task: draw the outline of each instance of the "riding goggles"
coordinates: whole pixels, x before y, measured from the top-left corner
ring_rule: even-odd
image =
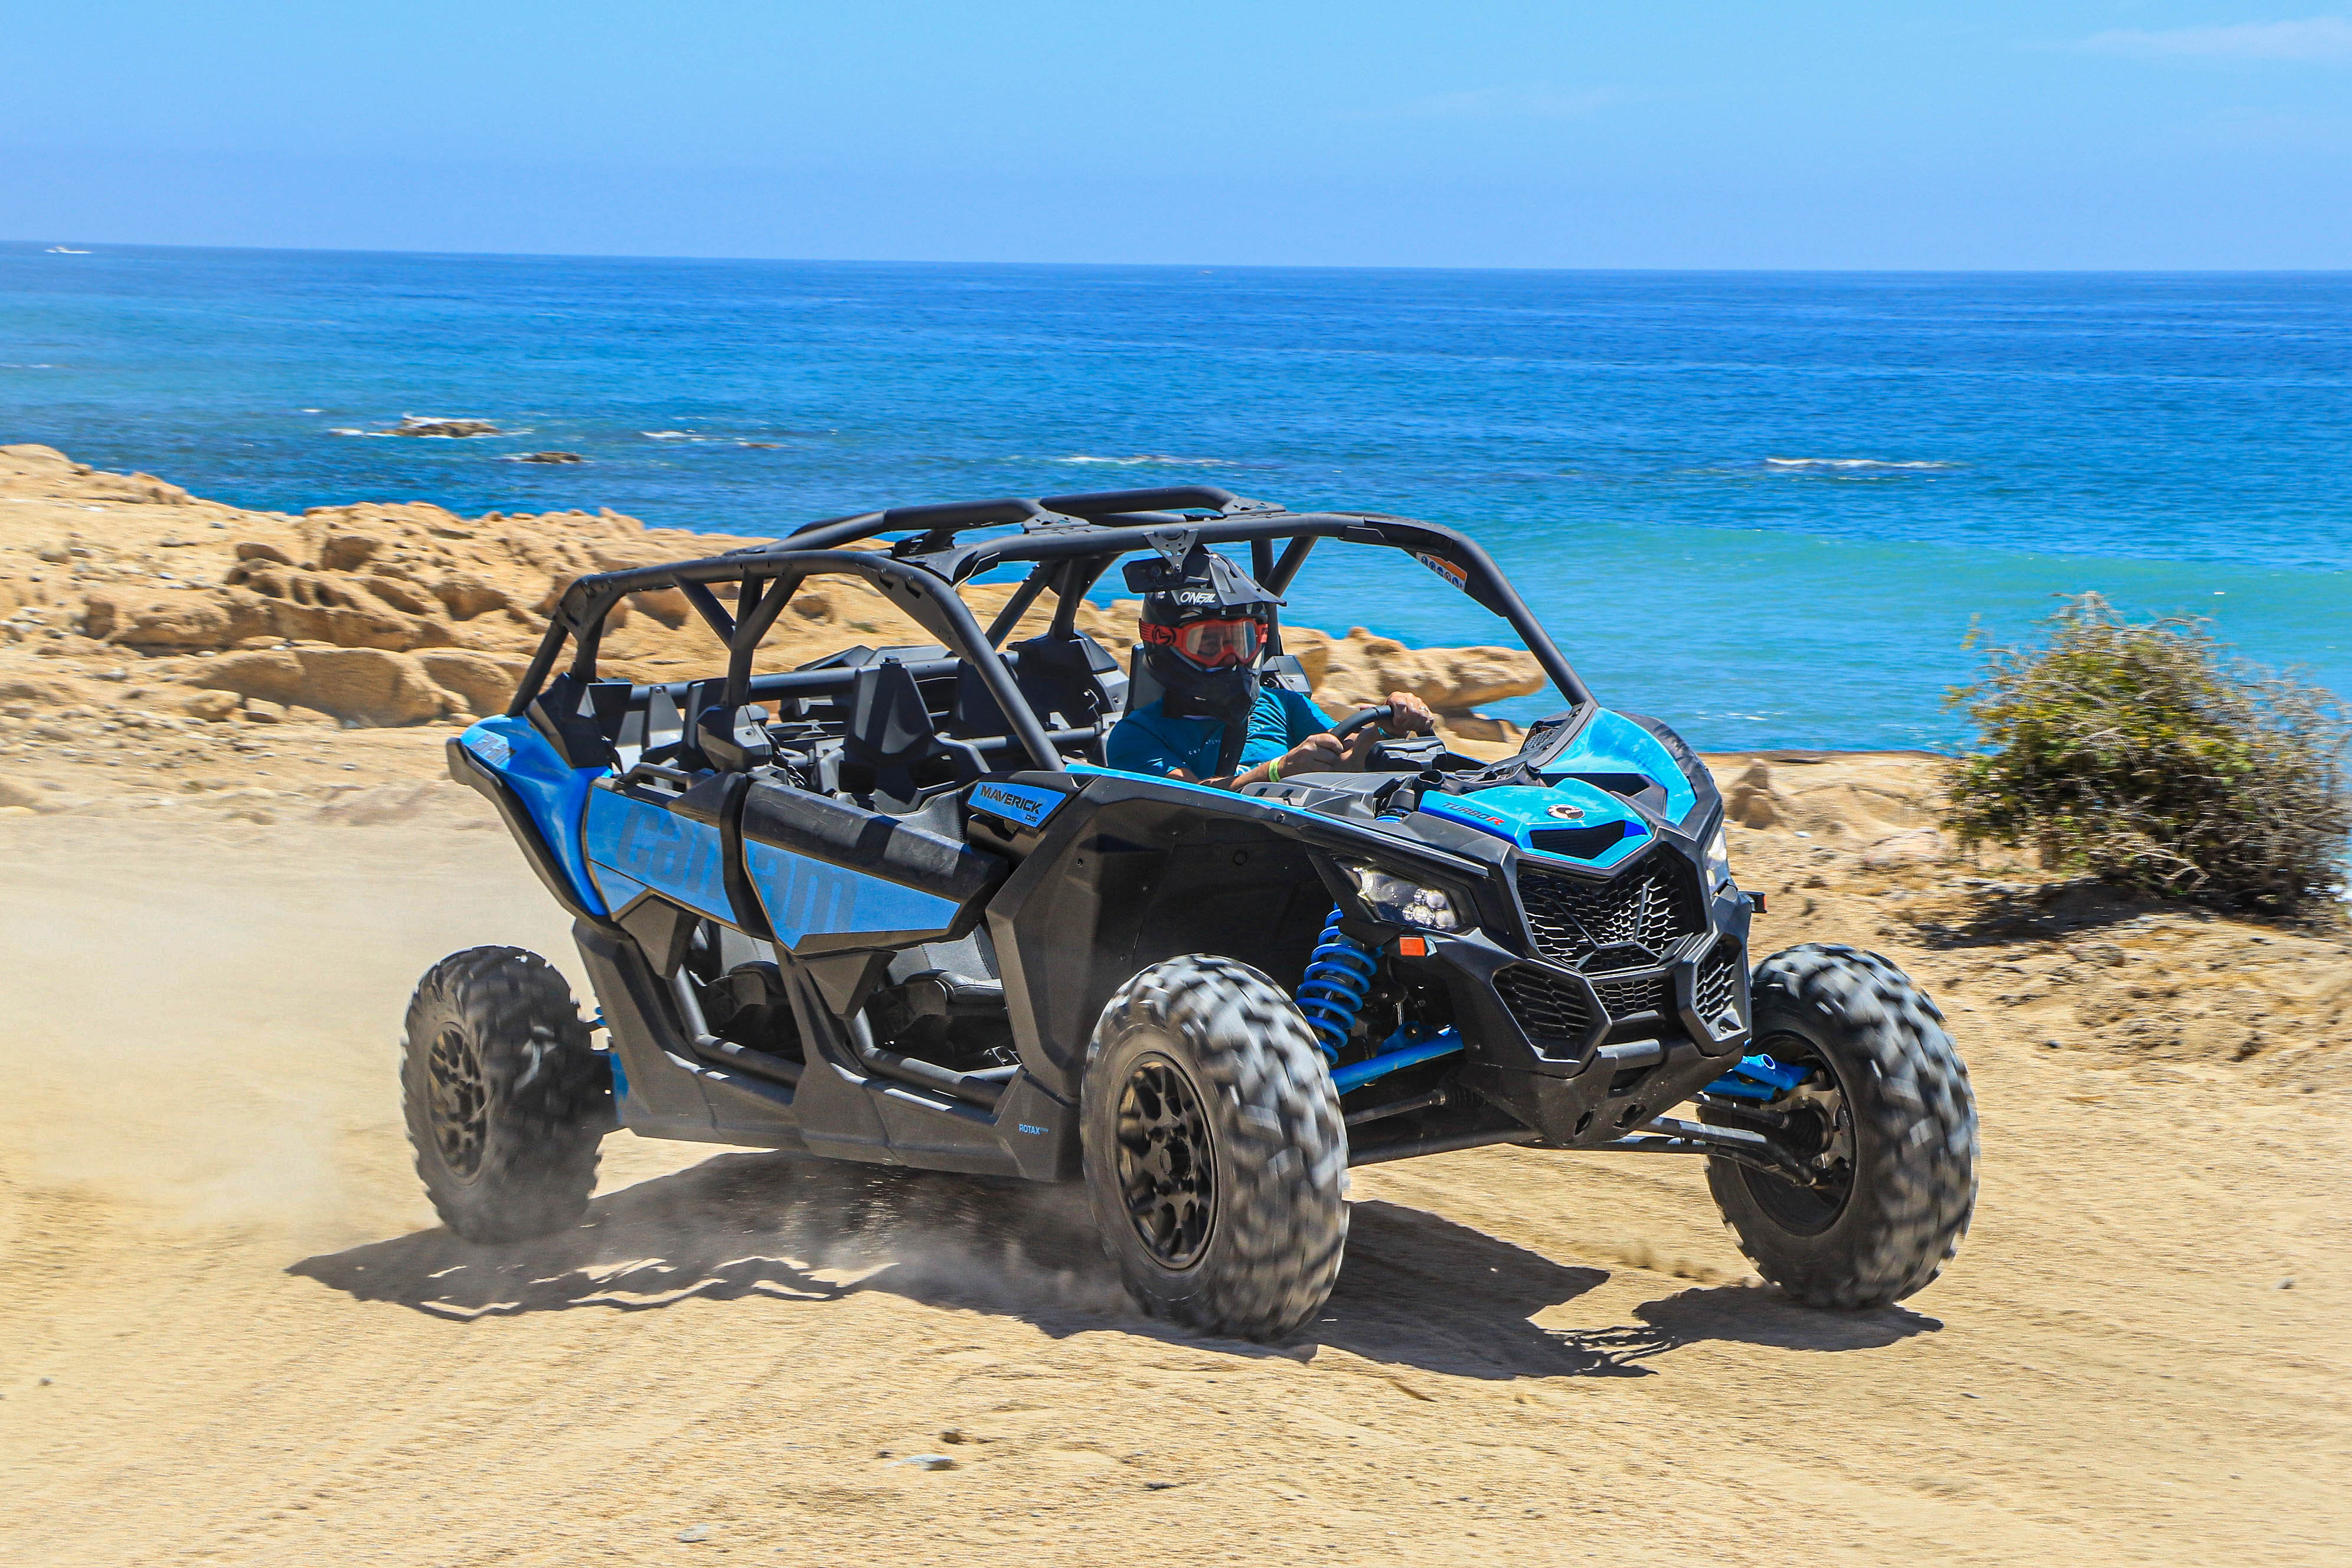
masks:
[[[1252,617],[1224,620],[1197,620],[1174,627],[1146,624],[1140,629],[1144,641],[1171,647],[1190,662],[1204,670],[1245,666],[1255,661],[1264,644],[1263,624]]]

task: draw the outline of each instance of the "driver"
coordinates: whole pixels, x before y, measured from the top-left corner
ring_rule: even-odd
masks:
[[[1276,598],[1225,556],[1196,547],[1179,574],[1154,561],[1129,573],[1130,585],[1145,590],[1139,630],[1144,664],[1163,689],[1160,698],[1123,716],[1107,737],[1106,758],[1112,768],[1233,788],[1298,773],[1361,769],[1378,736],[1433,733],[1434,715],[1423,700],[1408,691],[1390,694],[1391,717],[1383,725],[1363,727],[1344,742],[1329,732],[1332,721],[1305,695],[1261,680],[1260,665],[1267,647]]]

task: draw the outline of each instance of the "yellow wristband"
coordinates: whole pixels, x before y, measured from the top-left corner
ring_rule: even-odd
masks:
[[[1281,774],[1281,761],[1278,757],[1268,763],[1268,782],[1279,782]]]

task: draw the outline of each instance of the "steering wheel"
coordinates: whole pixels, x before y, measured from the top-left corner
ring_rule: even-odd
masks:
[[[1344,741],[1368,724],[1385,723],[1393,717],[1392,706],[1386,704],[1361,709],[1333,726],[1329,732],[1337,738]]]

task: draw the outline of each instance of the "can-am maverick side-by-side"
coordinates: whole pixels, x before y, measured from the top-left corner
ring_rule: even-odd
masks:
[[[1846,946],[1808,945],[1752,961],[1749,897],[1732,880],[1718,793],[1696,755],[1663,723],[1601,708],[1482,549],[1454,529],[1379,513],[1289,510],[1191,487],[895,509],[814,523],[768,547],[581,578],[567,590],[509,708],[449,742],[451,773],[488,798],[573,928],[600,1012],[586,1023],[559,972],[535,953],[493,946],[451,955],[424,977],[408,1012],[403,1095],[419,1173],[442,1219],[471,1240],[520,1239],[580,1220],[609,1131],[1087,1185],[1104,1246],[1144,1308],[1209,1332],[1284,1336],[1321,1308],[1341,1264],[1349,1166],[1483,1145],[1702,1155],[1723,1217],[1760,1274],[1802,1302],[1849,1309],[1894,1301],[1931,1281],[1966,1231],[1976,1191],[1977,1119],[1967,1076],[1933,1003],[1890,962]],[[1279,596],[1310,559],[1369,548],[1404,552],[1510,626],[1567,703],[1500,763],[1454,754],[1437,738],[1379,742],[1364,767],[1223,789],[1103,766],[1109,726],[1153,695],[1075,625],[1076,607],[1114,565],[1140,591],[1222,550]],[[754,652],[796,591],[827,576],[862,580],[938,640],[925,647],[852,647],[788,673],[754,673]],[[598,678],[601,631],[626,595],[676,588],[727,649],[709,679],[649,686]],[[958,589],[1007,567],[1026,575],[985,627]],[[1264,679],[1305,689],[1273,626]],[[1047,629],[1006,641],[1049,595]]]

